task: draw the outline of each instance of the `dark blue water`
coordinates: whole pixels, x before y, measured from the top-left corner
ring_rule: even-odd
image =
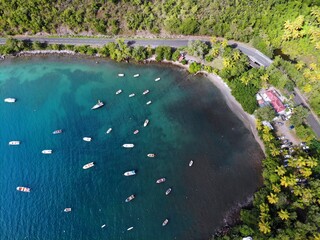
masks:
[[[180,70],[163,66],[119,64],[105,60],[96,65],[95,60],[66,57],[36,57],[7,60],[0,64],[0,98],[15,97],[18,102],[11,104],[0,102],[0,239],[17,239],[48,240],[147,239],[159,240],[174,239],[208,239],[217,228],[223,225],[223,219],[230,208],[243,201],[254,192],[260,183],[260,163],[262,153],[252,136],[239,119],[230,111],[218,89],[204,77],[192,76]],[[104,107],[95,111],[90,109],[99,99],[106,103]],[[16,186],[26,186],[32,189],[31,193],[16,192]],[[133,169],[137,170],[137,176],[124,177],[123,172]],[[96,166],[87,170],[82,169],[83,164],[94,161]],[[125,149],[120,146],[125,143],[135,143],[134,149]],[[10,140],[21,140],[20,146],[8,146]],[[42,149],[53,149],[53,155],[41,155]],[[123,201],[132,193],[137,197],[127,204]],[[167,181],[161,185],[154,182],[160,177],[166,177]],[[59,135],[52,135],[52,131],[61,128],[65,131]],[[151,123],[145,128],[141,127],[147,117]],[[157,158],[147,158],[147,153],[157,153]],[[81,139],[86,136],[92,137],[92,142],[85,142]],[[166,228],[161,225],[166,217],[170,220]],[[174,190],[166,197],[165,192],[170,186]],[[71,207],[73,212],[62,212],[65,207]],[[195,161],[192,167],[187,166],[191,158]],[[110,134],[104,134],[109,127],[114,128]],[[150,94],[141,95],[145,89],[150,89]],[[114,94],[119,88],[123,91],[119,96]],[[135,129],[140,129],[140,134],[132,135]],[[135,73],[140,73],[140,78],[132,78]],[[117,73],[125,73],[125,77],[119,78]],[[132,98],[127,97],[131,93],[137,94]],[[134,227],[132,231],[125,231],[130,226]],[[156,77],[161,77],[161,81],[155,82]],[[145,105],[151,99],[152,105]]]

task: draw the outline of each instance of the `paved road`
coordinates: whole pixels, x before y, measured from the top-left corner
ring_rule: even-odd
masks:
[[[36,37],[20,37],[17,39],[28,39],[34,41],[46,42],[50,44],[60,44],[83,45],[92,45],[101,46],[111,42],[115,41],[115,39],[102,38],[58,38]],[[137,39],[126,39],[125,42],[135,46],[135,45],[156,47],[161,45],[166,46],[170,46],[176,48],[186,46],[188,45],[189,39],[168,39],[164,40],[156,39],[141,40]],[[259,51],[243,43],[233,41],[229,41],[228,43],[241,51],[249,57],[253,62],[257,63],[262,66],[269,66],[273,62],[270,58],[263,54]],[[316,115],[312,111],[307,119],[308,123],[313,129],[320,139],[320,123]],[[294,100],[297,105],[303,103],[307,108],[311,109],[307,102],[304,99],[301,93],[295,89],[295,96]],[[5,38],[0,38],[0,44],[5,44],[6,40]],[[206,42],[208,39],[199,39]]]

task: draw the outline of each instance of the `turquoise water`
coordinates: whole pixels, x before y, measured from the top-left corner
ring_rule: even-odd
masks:
[[[18,102],[11,104],[0,102],[0,239],[65,240],[80,239],[84,240],[111,239],[151,239],[155,240],[178,239],[208,239],[215,230],[223,225],[223,220],[230,208],[247,199],[260,184],[260,162],[262,153],[252,136],[239,119],[229,110],[219,90],[204,77],[189,75],[179,69],[156,65],[137,65],[104,61],[96,64],[94,59],[82,59],[71,57],[35,57],[7,60],[0,63],[0,98],[15,97]],[[100,98],[106,106],[94,111],[90,109]],[[16,186],[26,186],[32,189],[31,193],[16,192]],[[134,169],[138,172],[136,176],[124,177],[123,172]],[[94,161],[96,166],[87,170],[82,169],[83,164]],[[120,146],[125,143],[135,143],[134,149],[125,149]],[[53,155],[41,155],[42,149],[53,149]],[[20,146],[9,146],[8,141],[21,140]],[[137,197],[129,203],[123,202],[132,193]],[[52,136],[52,131],[60,128],[64,130],[62,134]],[[163,176],[168,180],[160,185],[154,182]],[[146,117],[151,121],[146,128],[141,127]],[[92,142],[85,142],[81,139],[86,136],[92,137]],[[170,220],[166,228],[161,225],[166,217]],[[157,153],[156,158],[147,158],[147,153]],[[172,193],[166,197],[165,190],[172,186]],[[62,212],[65,207],[71,207],[73,212]],[[187,165],[192,158],[195,162],[191,168]],[[150,90],[149,94],[141,95],[146,88]],[[135,129],[141,130],[138,135],[132,135]],[[113,129],[110,134],[104,134],[109,127]],[[140,78],[132,78],[135,73],[140,73]],[[119,78],[117,73],[125,73],[125,77]],[[127,96],[132,93],[137,94],[132,99]],[[120,95],[114,93],[119,89],[123,89]],[[161,77],[161,81],[155,82],[156,77]],[[151,99],[152,105],[145,105]],[[132,226],[133,230],[125,231]]]

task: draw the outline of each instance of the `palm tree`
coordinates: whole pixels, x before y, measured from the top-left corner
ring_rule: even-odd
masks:
[[[241,56],[241,55],[239,50],[234,50],[233,55],[233,59],[235,60],[239,60]]]
[[[309,66],[309,67],[311,70],[315,70],[317,68],[317,64],[315,63],[311,63]]]
[[[279,199],[277,195],[273,193],[270,193],[267,197],[268,200],[270,204],[276,204],[277,203]]]
[[[232,62],[231,59],[226,57],[226,58],[223,59],[223,66],[226,68],[230,67],[232,65],[231,62]]]
[[[287,210],[280,209],[282,210],[278,211],[278,216],[283,220],[288,220],[289,218],[289,214]]]
[[[269,75],[266,73],[264,74],[261,76],[260,77],[261,81],[262,79],[262,87],[265,88],[267,87],[267,83],[269,79]]]
[[[282,176],[286,173],[286,168],[285,170],[284,166],[277,166],[276,170],[275,171],[278,175],[279,176],[281,177]]]
[[[244,85],[248,85],[251,80],[249,77],[243,76],[240,78],[240,80]]]
[[[299,61],[295,66],[298,71],[299,69],[299,71],[303,69],[305,65],[305,63],[301,61]]]
[[[259,223],[259,231],[265,234],[267,234],[271,232],[270,222],[269,224],[269,222],[261,221]]]
[[[277,193],[281,192],[281,187],[277,184],[273,184],[272,187],[271,187],[274,192]]]
[[[303,177],[307,178],[312,175],[312,172],[310,168],[300,168],[299,171],[302,175]]]

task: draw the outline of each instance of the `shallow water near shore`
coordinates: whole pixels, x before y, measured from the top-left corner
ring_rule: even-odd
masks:
[[[180,69],[156,65],[138,65],[101,60],[96,64],[96,59],[84,59],[68,56],[49,56],[6,60],[0,63],[0,98],[15,97],[18,102],[11,104],[0,101],[0,240],[28,239],[51,240],[62,239],[71,240],[114,239],[165,240],[169,239],[188,240],[207,239],[222,225],[228,210],[251,196],[261,183],[260,162],[264,155],[250,132],[227,106],[219,90],[205,77],[189,75]],[[90,110],[99,98],[106,105],[97,110]],[[31,187],[31,193],[16,192],[16,186]],[[82,169],[83,164],[94,161],[96,166],[87,170]],[[124,171],[137,170],[137,175],[130,177],[123,176]],[[127,150],[121,146],[125,143],[134,143],[135,147]],[[22,141],[19,146],[9,146],[8,142],[14,140]],[[53,149],[53,155],[40,154],[43,149]],[[133,201],[125,204],[125,199],[132,194],[137,195]],[[160,177],[165,177],[167,182],[160,184],[154,183]],[[52,131],[62,128],[63,134],[53,135]],[[83,142],[82,137],[92,137],[92,142]],[[142,126],[145,119],[151,120],[147,128]],[[147,153],[156,153],[156,158],[147,158]],[[62,212],[65,207],[73,208],[70,213]],[[173,191],[166,197],[165,192],[170,186]],[[162,223],[168,217],[168,226],[162,227]],[[146,88],[150,90],[149,94],[141,95]],[[192,158],[194,162],[192,167],[187,166]],[[132,133],[137,129],[141,131],[136,136]],[[110,134],[104,134],[109,128],[113,128]],[[120,95],[114,93],[119,89],[123,89]],[[137,73],[141,74],[137,79],[132,76]],[[125,77],[118,77],[118,73],[124,73]],[[129,98],[130,93],[135,93],[135,97]],[[151,99],[152,105],[145,105]],[[160,77],[159,83],[153,80]]]

